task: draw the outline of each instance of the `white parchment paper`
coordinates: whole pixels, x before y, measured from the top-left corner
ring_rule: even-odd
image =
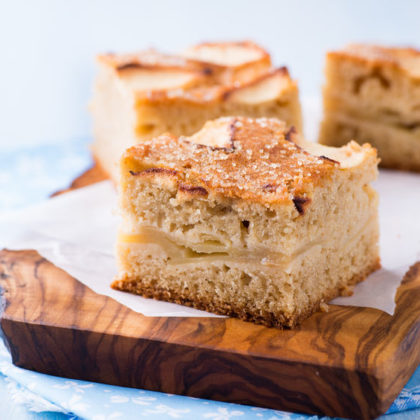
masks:
[[[116,272],[114,253],[114,246],[118,222],[116,214],[116,194],[110,182],[106,181],[46,201],[40,204],[12,214],[3,214],[0,218],[0,247],[12,249],[35,249],[42,255],[99,294],[110,296],[133,310],[148,316],[217,316],[183,306],[144,298],[110,289],[110,284]],[[380,208],[381,250],[382,268],[356,287],[353,296],[334,299],[331,303],[377,308],[392,315],[395,305],[393,298],[403,276],[411,264],[420,259],[420,175],[393,171],[381,170],[379,178],[375,185],[380,194]]]
[[[216,315],[175,304],[148,299],[111,289],[110,284],[117,271],[114,256],[114,247],[118,222],[116,211],[116,194],[110,182],[106,181],[52,199],[18,212],[0,215],[0,248],[19,249],[36,249],[39,253],[59,267],[63,269],[97,293],[110,296],[131,309],[148,316],[198,316],[207,317]],[[380,195],[380,243],[382,268],[371,275],[366,280],[355,287],[353,296],[334,299],[331,303],[335,304],[377,308],[393,315],[395,306],[394,297],[397,289],[409,266],[420,259],[420,174],[381,170],[379,178],[374,184]],[[310,140],[317,138],[318,126],[322,113],[320,97],[305,97],[302,102],[305,119],[305,135]]]

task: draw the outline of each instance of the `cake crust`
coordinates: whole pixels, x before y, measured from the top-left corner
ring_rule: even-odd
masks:
[[[250,41],[242,41],[238,42],[225,42],[221,43],[209,42],[202,43],[191,47],[184,52],[178,55],[160,53],[156,50],[152,49],[129,54],[118,54],[110,53],[98,55],[98,61],[113,67],[118,71],[122,71],[132,68],[145,68],[156,69],[160,68],[193,70],[208,74],[216,69],[224,69],[228,67],[239,68],[247,65],[261,62],[269,67],[271,64],[271,59],[269,53],[264,49],[258,45]],[[210,61],[208,57],[204,54],[199,53],[205,47],[219,50],[226,53],[230,48],[241,48],[247,51],[247,56],[241,62],[231,63],[224,61]]]
[[[298,212],[303,213],[305,206],[310,200],[309,196],[321,179],[329,176],[340,163],[323,155],[316,156],[306,151],[293,140],[296,135],[294,129],[287,129],[284,123],[275,119],[232,117],[223,118],[207,123],[201,132],[189,138],[163,135],[153,140],[142,143],[128,150],[123,157],[124,165],[129,165],[132,176],[167,176],[169,172],[184,189],[184,193],[192,194],[193,188],[199,188],[203,192],[244,199],[262,203],[273,203],[293,200]],[[375,151],[366,145],[361,149],[376,160]],[[218,142],[214,143],[216,137]]]
[[[114,69],[120,79],[124,80],[130,77],[141,76],[142,72],[147,71],[151,74],[159,72],[182,72],[186,79],[179,86],[145,89],[134,89],[137,101],[154,103],[165,102],[183,101],[199,104],[204,104],[228,101],[238,92],[260,84],[269,79],[278,79],[283,92],[291,91],[297,88],[296,82],[292,80],[287,67],[271,68],[271,56],[261,47],[249,41],[242,42],[208,43],[199,44],[188,49],[185,55],[172,55],[160,53],[155,50],[149,50],[133,54],[104,54],[98,56],[98,62],[110,68]],[[223,52],[232,48],[242,48],[247,53],[242,62],[233,63],[220,61],[212,62],[205,58],[205,54],[193,54],[206,47],[216,49]],[[225,60],[229,55],[223,54]]]
[[[396,48],[365,44],[351,44],[341,50],[328,52],[327,59],[338,60],[351,60],[372,67],[391,67],[411,78],[418,80],[420,79],[420,51],[414,48]]]

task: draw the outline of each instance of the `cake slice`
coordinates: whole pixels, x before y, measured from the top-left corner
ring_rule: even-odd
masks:
[[[355,139],[360,142],[369,142],[377,148],[382,166],[392,168],[420,171],[420,51],[406,48],[390,48],[368,45],[352,45],[344,49],[328,53],[326,60],[326,84],[324,88],[324,120],[321,127],[319,141],[324,144],[336,146],[343,145],[351,139]]]
[[[142,141],[169,131],[175,135],[191,135],[200,129],[206,121],[221,116],[239,115],[257,117],[262,116],[282,118],[288,124],[301,127],[301,112],[296,82],[291,79],[286,68],[273,68],[269,54],[262,48],[251,42],[231,43],[206,43],[197,45],[178,55],[167,55],[151,50],[133,54],[109,54],[98,56],[99,72],[96,80],[91,108],[93,119],[94,142],[92,148],[95,160],[109,176],[118,182],[118,160],[125,149]]]
[[[379,266],[377,196],[369,184],[377,176],[377,159],[375,150],[369,145],[360,146],[354,141],[341,148],[332,148],[300,140],[294,129],[287,130],[285,124],[276,119],[256,119],[228,117],[208,122],[203,129],[190,137],[163,135],[126,150],[121,162],[120,206],[122,221],[117,248],[119,274],[112,286],[117,289],[274,326],[292,327],[315,311],[325,302],[345,292]]]
[[[274,119],[238,118],[220,118],[206,124],[203,129],[189,138],[164,135],[131,148],[124,154],[121,162],[120,199],[122,222],[118,243],[119,276],[113,284],[114,288],[155,298],[189,305],[197,308],[276,326],[293,326],[316,310],[323,303],[345,292],[379,266],[378,245],[377,196],[369,184],[377,175],[377,160],[375,150],[368,145],[360,146],[353,142],[339,149],[305,142],[292,130],[287,130],[284,123]]]

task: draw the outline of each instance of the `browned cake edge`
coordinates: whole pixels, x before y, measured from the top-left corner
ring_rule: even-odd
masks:
[[[366,279],[367,276],[381,267],[379,256],[374,262],[363,271],[352,278],[344,284],[336,288],[325,291],[323,298],[313,305],[309,305],[298,314],[290,316],[283,314],[274,314],[268,311],[264,314],[252,312],[241,306],[236,306],[234,302],[229,303],[225,302],[219,302],[214,300],[198,299],[194,296],[180,293],[176,290],[170,290],[161,288],[157,286],[153,287],[149,287],[142,285],[141,279],[132,279],[116,280],[110,285],[114,289],[140,295],[144,297],[183,305],[213,313],[238,318],[245,321],[253,322],[271,327],[286,328],[293,328],[299,324],[313,313],[318,311],[322,303],[326,303],[338,296],[347,295],[350,287]]]
[[[354,62],[362,63],[369,66],[384,66],[391,67],[400,72],[413,79],[419,79],[419,76],[410,72],[407,68],[401,61],[401,58],[397,55],[400,53],[404,53],[408,56],[415,57],[420,55],[420,50],[412,47],[386,47],[381,45],[369,44],[361,44],[351,44],[346,47],[340,49],[327,52],[327,59],[336,60],[350,60]]]

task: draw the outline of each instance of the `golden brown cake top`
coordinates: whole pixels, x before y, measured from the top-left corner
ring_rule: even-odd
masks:
[[[216,68],[239,68],[249,64],[254,64],[259,62],[264,63],[267,67],[271,66],[270,56],[266,50],[254,43],[249,41],[244,41],[240,42],[208,43],[197,44],[176,55],[166,54],[151,49],[135,53],[119,54],[110,53],[97,56],[98,59],[112,66],[118,71],[123,71],[127,69],[140,68],[177,68],[201,71],[206,74],[212,73]]]
[[[324,155],[317,155],[310,153],[297,144],[297,135],[294,129],[286,129],[285,124],[277,119],[233,117],[225,117],[206,123],[202,130],[190,137],[176,137],[169,135],[164,135],[130,148],[122,158],[123,177],[132,176],[172,177],[177,180],[179,189],[187,194],[198,196],[206,196],[210,193],[268,204],[292,200],[297,210],[302,213],[316,184],[325,179],[342,166],[339,162]],[[353,145],[357,154],[363,149],[375,154],[374,150],[368,146]],[[312,144],[312,151],[328,151],[333,148]],[[354,152],[349,149],[345,149],[348,156]]]
[[[252,89],[261,85],[263,89],[270,83],[276,85],[274,90],[267,87],[267,91],[273,97],[279,94],[279,90],[290,89],[295,89],[296,85],[291,79],[285,67],[277,69],[272,68],[270,56],[263,48],[249,41],[242,42],[204,43],[196,45],[177,55],[162,54],[154,50],[149,50],[133,54],[105,54],[98,57],[99,62],[108,69],[114,72],[117,78],[131,91],[135,93],[137,99],[147,101],[159,101],[184,100],[198,103],[207,102],[229,100],[239,91]]]
[[[328,56],[332,58],[348,58],[360,61],[372,66],[391,66],[396,69],[405,73],[409,76],[416,79],[420,78],[420,51],[413,48],[406,48],[388,47],[366,44],[352,44],[343,49],[328,53]]]

